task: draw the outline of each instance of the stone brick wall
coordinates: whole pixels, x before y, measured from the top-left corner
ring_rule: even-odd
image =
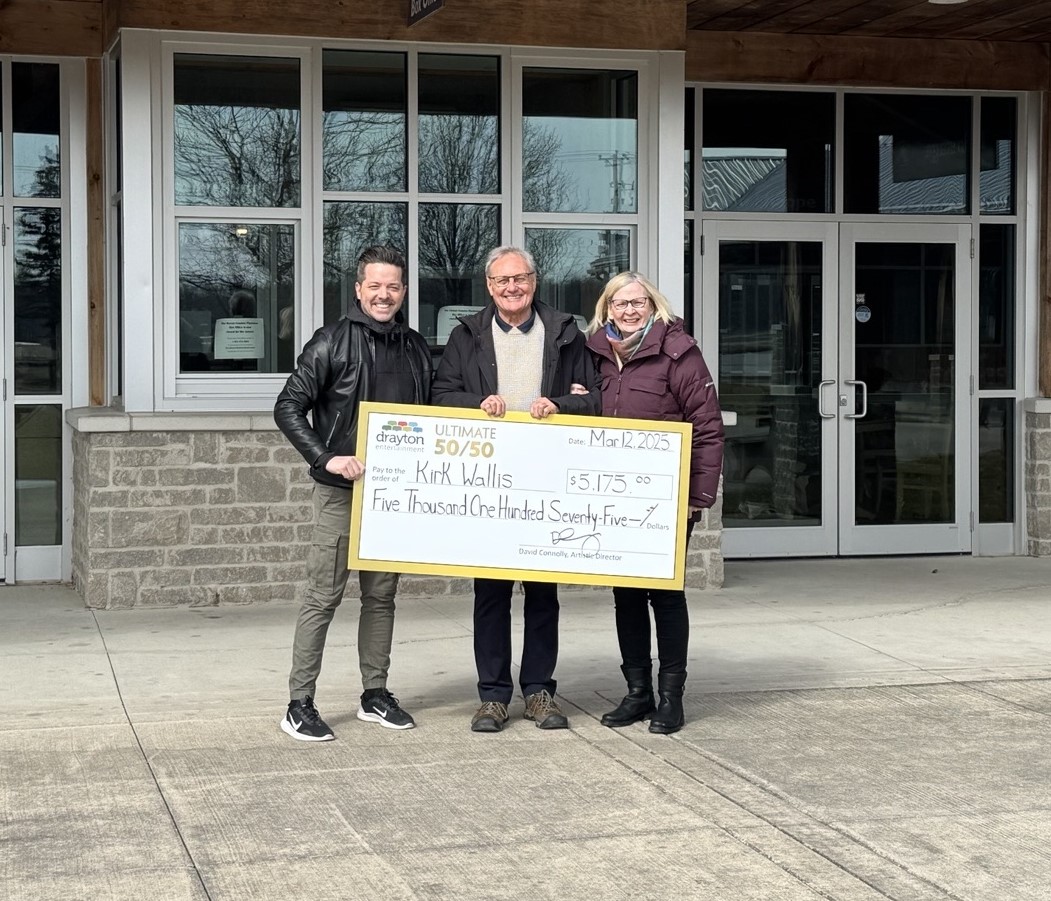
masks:
[[[1035,556],[1051,555],[1051,408],[1047,407],[1050,402],[1038,400],[1026,402],[1025,439],[1026,443],[1025,480],[1026,516],[1029,554]]]
[[[106,608],[133,606],[207,605],[293,599],[304,578],[304,549],[312,528],[311,484],[301,459],[278,432],[228,432],[145,431],[133,432],[74,433],[74,509],[73,582],[88,606]]]
[[[722,587],[724,579],[724,563],[721,548],[723,495],[721,482],[716,504],[704,512],[703,518],[696,524],[687,549],[687,558],[686,587],[701,589]]]
[[[312,485],[305,463],[267,417],[139,417],[116,414],[94,416],[73,411],[73,582],[87,605],[96,608],[235,604],[298,599],[305,585],[305,563],[313,522]],[[687,585],[693,588],[719,587],[723,579],[720,502],[695,529],[687,555]],[[400,596],[469,595],[471,580],[421,576],[404,576]],[[356,579],[352,577],[347,596],[356,593]],[[184,428],[194,423],[212,428]]]

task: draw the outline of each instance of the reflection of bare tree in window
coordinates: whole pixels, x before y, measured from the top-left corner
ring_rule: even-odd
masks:
[[[402,203],[342,202],[326,202],[324,206],[323,255],[324,281],[324,322],[329,323],[339,318],[354,295],[352,286],[356,279],[357,260],[363,250],[371,244],[385,244],[405,251],[407,240],[407,205]]]
[[[365,190],[370,191],[405,190],[405,115],[396,113],[353,111],[328,111],[323,114],[323,183],[326,190]]]
[[[272,230],[292,228],[288,226],[254,226],[249,235],[238,236],[233,225],[184,224],[180,229],[180,286],[184,303],[188,296],[196,295],[210,299],[217,314],[229,314],[226,303],[233,291],[247,288],[267,292],[275,285],[290,281],[293,275],[294,261],[290,246],[287,253],[280,253],[274,245]]]
[[[285,371],[291,363],[291,328],[281,334],[281,311],[292,304],[294,296],[295,264],[294,228],[290,225],[270,224],[243,226],[209,223],[182,223],[179,228],[179,303],[180,371],[220,370]],[[228,361],[214,360],[202,353],[201,338],[211,339],[217,320],[238,316],[263,319],[265,345],[263,358]]]
[[[300,200],[300,116],[298,110],[262,107],[185,104],[175,108],[175,163],[176,203],[191,205],[278,207],[298,206]]]
[[[430,192],[464,194],[494,194],[499,192],[499,150],[498,119],[494,116],[441,115],[420,116],[419,125],[420,138],[419,187],[421,191]]]
[[[419,256],[421,279],[427,279],[426,295],[439,305],[472,303],[473,285],[487,252],[499,242],[499,217],[495,205],[421,204]],[[498,121],[495,116],[429,115],[420,117],[419,190],[455,194],[491,194],[499,192],[499,154]]]

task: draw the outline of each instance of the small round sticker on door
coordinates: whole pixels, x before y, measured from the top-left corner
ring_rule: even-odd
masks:
[[[867,323],[871,318],[871,309],[866,305],[861,305],[856,307],[855,312],[855,318],[860,323]]]

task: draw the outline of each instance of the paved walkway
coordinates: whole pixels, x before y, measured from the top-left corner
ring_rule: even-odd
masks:
[[[0,588],[0,897],[7,899],[315,899],[681,899],[811,901],[1019,901],[1051,897],[1051,559],[917,559],[730,563],[724,590],[694,594],[687,728],[673,738],[650,735],[643,726],[606,730],[597,719],[621,694],[610,596],[602,590],[565,591],[559,692],[573,729],[545,734],[523,719],[519,700],[507,731],[478,736],[467,729],[474,706],[470,603],[465,597],[404,600],[399,611],[391,687],[417,719],[418,729],[400,733],[356,721],[355,604],[348,604],[334,625],[317,703],[339,737],[320,746],[294,742],[279,731],[295,610],[290,606],[91,612],[67,588]]]

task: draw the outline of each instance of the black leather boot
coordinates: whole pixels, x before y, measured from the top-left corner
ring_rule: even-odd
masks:
[[[685,723],[682,698],[687,673],[658,673],[658,690],[659,700],[657,708],[651,718],[649,729],[650,733],[669,734],[679,731]]]
[[[622,665],[621,669],[627,681],[628,693],[622,700],[617,708],[602,716],[601,724],[610,727],[620,727],[630,725],[643,719],[655,710],[652,680],[652,670],[648,668],[633,668]]]

